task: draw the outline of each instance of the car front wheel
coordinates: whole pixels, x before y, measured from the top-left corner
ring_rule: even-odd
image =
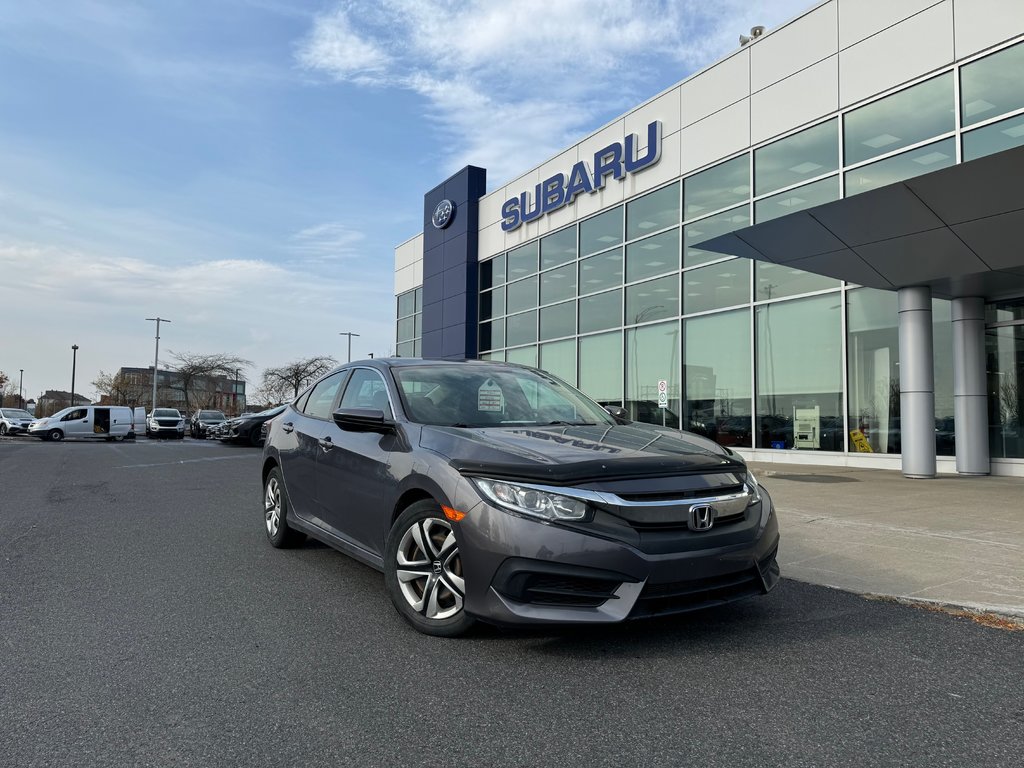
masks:
[[[450,522],[446,519],[439,505],[431,499],[413,503],[400,515],[389,534],[385,555],[385,580],[391,600],[402,617],[416,629],[426,634],[445,637],[454,637],[466,633],[476,621],[464,611],[465,584],[458,542]]]
[[[49,431],[48,436],[49,439],[55,441],[59,441],[63,439],[64,433],[59,429],[53,429]]]

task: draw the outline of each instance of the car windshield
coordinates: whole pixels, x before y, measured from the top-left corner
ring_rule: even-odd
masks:
[[[180,418],[180,414],[177,410],[173,409],[156,409],[153,413],[153,418]]]
[[[5,417],[10,418],[32,418],[31,414],[24,410],[16,409],[3,409],[2,413]]]
[[[479,364],[452,364],[445,365],[403,366],[392,369],[398,382],[406,412],[411,421],[422,424],[467,427],[614,424],[614,420],[603,408],[576,390],[538,370],[510,366]]]
[[[225,420],[225,416],[221,411],[208,410],[200,411],[198,418],[202,420]]]

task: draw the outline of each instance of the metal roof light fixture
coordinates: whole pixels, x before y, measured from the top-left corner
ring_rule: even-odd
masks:
[[[762,36],[765,32],[766,28],[760,25],[751,27],[749,36],[741,34],[739,37],[739,42],[742,47]]]

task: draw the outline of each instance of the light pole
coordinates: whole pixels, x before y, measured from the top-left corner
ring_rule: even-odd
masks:
[[[155,355],[153,371],[152,390],[152,410],[156,410],[157,394],[158,355],[159,354],[160,326],[160,322],[170,323],[170,320],[158,317],[153,318],[146,318],[147,321],[156,321]]]
[[[19,408],[24,409],[23,392],[23,369],[19,369]]]
[[[77,351],[80,347],[76,344],[72,345],[73,357],[73,363],[71,387],[71,406],[75,406],[75,386],[76,364]]]
[[[358,337],[360,336],[360,334],[351,332],[340,332],[339,335],[348,336],[348,353],[347,351],[348,362],[351,362],[351,341],[353,336]]]

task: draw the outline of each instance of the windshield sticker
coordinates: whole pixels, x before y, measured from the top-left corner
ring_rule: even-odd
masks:
[[[504,408],[504,401],[502,389],[489,378],[478,390],[478,400],[477,407],[479,412],[502,412]]]

